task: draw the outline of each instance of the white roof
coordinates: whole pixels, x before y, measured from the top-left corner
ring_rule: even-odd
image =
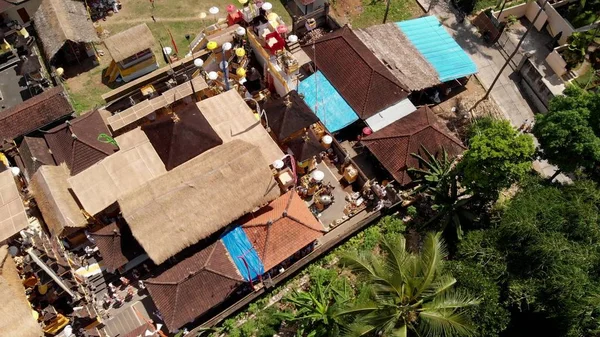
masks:
[[[372,116],[365,120],[369,127],[375,132],[408,115],[413,112],[417,110],[416,108],[408,98],[407,98],[392,106],[387,108]]]

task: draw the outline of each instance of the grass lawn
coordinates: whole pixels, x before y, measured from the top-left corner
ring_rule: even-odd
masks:
[[[180,57],[185,56],[189,47],[188,42],[185,38],[186,33],[190,35],[192,40],[205,27],[214,23],[216,18],[199,19],[202,12],[208,13],[208,8],[215,6],[220,9],[219,18],[224,18],[226,14],[226,5],[233,4],[240,8],[239,2],[232,0],[214,0],[210,2],[193,0],[156,0],[154,9],[148,0],[121,0],[123,7],[120,11],[111,17],[107,17],[105,21],[99,21],[102,27],[111,35],[118,33],[141,23],[147,23],[157,42],[154,48],[160,66],[166,65],[161,55],[159,40],[166,46],[172,46],[168,31],[170,30],[177,45]],[[98,45],[97,50],[104,50],[104,56],[100,57],[100,65],[75,77],[67,79],[65,83],[72,99],[75,110],[79,113],[85,112],[97,106],[101,106],[105,103],[100,96],[113,89],[102,83],[102,72],[109,66],[111,59],[103,45]],[[273,10],[281,16],[284,22],[291,24],[291,18],[280,1],[273,1]],[[158,22],[152,21],[153,15]]]
[[[382,23],[385,12],[386,4],[386,0],[336,0],[333,2],[333,13],[337,18],[341,18],[340,22],[347,22],[351,23],[353,28],[362,28]],[[389,10],[387,22],[396,22],[418,17],[424,14],[421,8],[415,0],[391,0],[390,10]]]

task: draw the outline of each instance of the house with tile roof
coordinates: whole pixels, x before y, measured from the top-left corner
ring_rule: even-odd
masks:
[[[233,263],[223,243],[219,240],[171,267],[157,276],[145,281],[147,288],[167,327],[171,331],[175,331],[184,325],[193,321],[212,308],[226,300],[243,283],[243,279]]]
[[[96,110],[82,115],[50,130],[43,135],[57,164],[65,163],[70,170],[71,175],[75,175],[110,155],[118,150],[104,121],[98,110]]]
[[[413,153],[422,154],[423,147],[436,156],[444,150],[450,155],[457,155],[463,152],[465,148],[460,140],[455,137],[450,131],[435,115],[427,106],[420,108],[415,112],[360,140],[385,168],[398,184],[407,185],[412,181],[408,173],[408,168],[418,168],[418,160],[411,155]]]
[[[416,109],[408,98],[410,92],[388,69],[347,25],[340,29],[328,34],[313,42],[302,47],[310,57],[316,68],[317,72],[308,77],[300,84],[299,91],[305,96],[305,100],[319,118],[331,132],[335,132],[359,119],[363,121],[373,129],[379,129],[398,119],[411,113]],[[340,106],[339,102],[343,100],[352,111],[342,114],[335,112]],[[309,85],[302,85],[305,81]]]
[[[9,141],[20,137],[47,126],[71,115],[74,111],[62,87],[54,87],[15,106],[0,112],[0,139]]]

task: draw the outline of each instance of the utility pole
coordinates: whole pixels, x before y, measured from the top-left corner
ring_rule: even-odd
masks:
[[[508,58],[497,74],[492,83],[488,89],[483,97],[478,101],[476,103],[471,109],[472,111],[479,103],[488,98],[494,86],[505,69],[516,54],[519,50],[520,47],[531,30],[534,26],[534,24],[538,18],[541,14],[549,0],[545,0],[543,4],[532,21],[530,23],[525,32],[518,43],[514,51],[510,54]]]
[[[500,20],[500,16],[501,16],[506,4],[506,2],[509,0],[504,0],[502,3],[501,9],[500,10],[497,16],[498,21]]]
[[[383,21],[383,24],[385,24],[387,20],[389,10],[391,2],[391,0],[386,0],[386,8]]]

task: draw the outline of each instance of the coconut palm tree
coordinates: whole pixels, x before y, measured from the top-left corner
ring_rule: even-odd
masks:
[[[450,226],[454,229],[456,238],[461,239],[463,234],[462,225],[464,223],[474,221],[475,215],[466,207],[472,202],[474,197],[466,194],[466,191],[460,191],[458,176],[455,171],[456,158],[449,157],[448,153],[443,149],[439,159],[424,147],[421,148],[425,155],[424,156],[414,153],[410,154],[419,161],[419,168],[409,168],[408,171],[414,183],[420,186],[413,192],[418,193],[423,193],[432,199],[433,204],[432,208],[437,214],[421,227],[425,228],[437,222],[442,223],[442,229],[445,230]]]
[[[477,304],[477,300],[464,293],[451,289],[457,280],[443,272],[443,261],[448,255],[440,233],[427,235],[419,254],[407,253],[405,240],[402,236],[382,241],[380,247],[383,253],[377,255],[367,252],[345,255],[342,262],[370,287],[371,296],[370,300],[356,305],[340,313],[342,315],[355,315],[354,323],[349,326],[348,336],[364,336],[403,337],[411,335],[425,337],[468,336],[473,332],[464,314],[464,308]]]

